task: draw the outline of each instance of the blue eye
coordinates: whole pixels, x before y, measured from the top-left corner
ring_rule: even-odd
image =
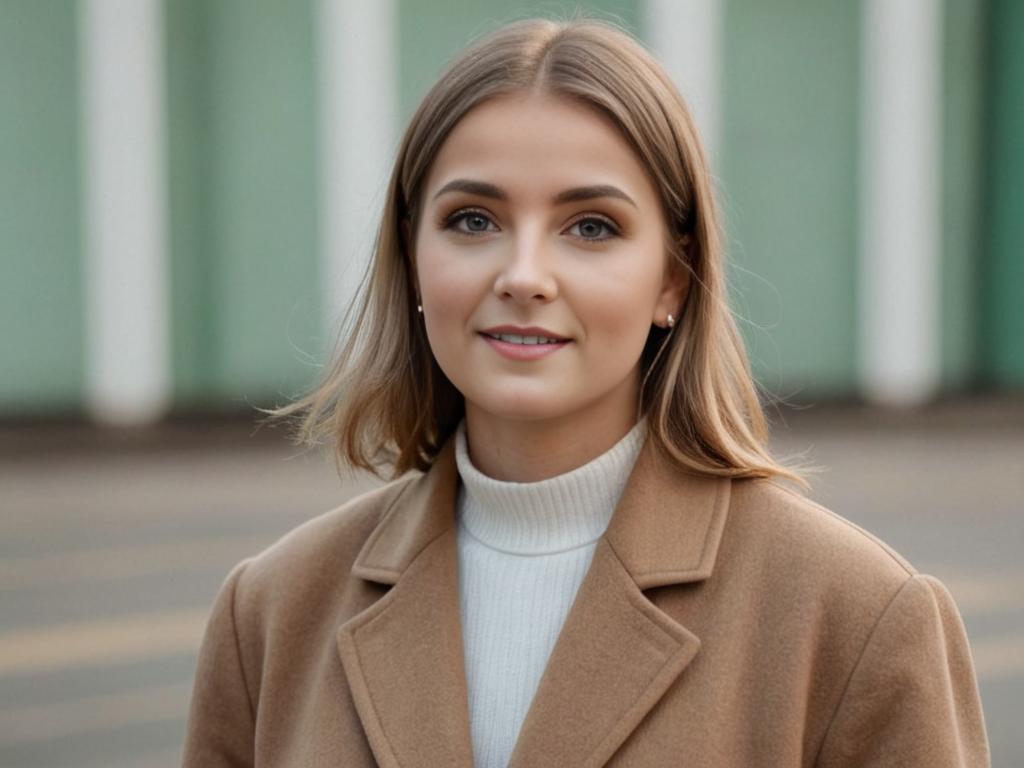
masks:
[[[489,231],[497,231],[496,225],[493,230],[489,230],[488,226],[493,224],[490,218],[486,215],[478,211],[471,210],[457,212],[447,219],[444,225],[446,229],[452,229],[462,234],[475,235],[485,234]],[[458,226],[463,223],[465,226]]]
[[[464,209],[455,212],[444,221],[443,228],[465,235],[474,236],[500,231],[489,215],[475,209]],[[590,215],[577,220],[566,232],[582,240],[590,242],[601,242],[619,236],[620,231],[616,225],[605,217]]]
[[[609,239],[618,235],[619,233],[616,227],[609,221],[601,217],[590,216],[581,219],[574,223],[570,228],[570,233],[574,230],[578,230],[578,233],[572,233],[582,239],[593,241],[601,241]],[[602,235],[606,230],[607,234]]]

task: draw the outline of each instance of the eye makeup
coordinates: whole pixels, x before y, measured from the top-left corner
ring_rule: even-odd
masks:
[[[486,224],[495,224],[492,215],[483,209],[469,207],[457,208],[453,213],[442,216],[439,225],[441,229],[472,237],[481,236],[498,230],[493,229],[475,230],[467,230],[459,228],[460,223],[475,218],[484,220]],[[590,212],[579,216],[567,226],[567,230],[586,224],[596,224],[604,228],[607,234],[599,237],[589,237],[581,233],[572,236],[582,241],[591,243],[602,242],[621,236],[623,231],[612,219],[602,214]]]

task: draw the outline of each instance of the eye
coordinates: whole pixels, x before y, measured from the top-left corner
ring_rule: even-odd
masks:
[[[485,234],[489,231],[498,231],[497,227],[487,214],[477,210],[469,209],[464,209],[455,212],[444,221],[444,228],[468,235],[480,235]],[[488,225],[494,225],[494,229],[488,229]]]
[[[596,242],[610,239],[619,235],[619,230],[609,219],[592,215],[580,219],[570,226],[568,231],[581,239]]]

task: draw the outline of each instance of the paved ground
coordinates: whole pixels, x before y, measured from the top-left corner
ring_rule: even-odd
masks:
[[[133,434],[103,433],[69,426],[0,427],[0,768],[168,767],[177,765],[197,646],[212,597],[231,565],[301,522],[368,486],[366,480],[340,482],[327,462],[287,446],[277,433],[224,422],[181,424]],[[996,767],[1024,765],[1024,512],[1024,402],[951,405],[907,415],[882,414],[855,408],[821,408],[788,414],[776,432],[779,451],[811,450],[807,458],[830,469],[816,481],[813,497],[885,538],[920,568],[943,578],[959,602],[973,644]]]

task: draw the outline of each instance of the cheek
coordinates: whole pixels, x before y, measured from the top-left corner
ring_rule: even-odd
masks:
[[[450,258],[443,246],[430,236],[421,235],[417,241],[416,254],[416,265],[417,279],[424,302],[425,308],[429,307],[428,317],[436,309],[440,308],[445,294],[451,292],[452,282],[458,279],[460,273],[450,263]]]
[[[589,340],[597,343],[589,346],[589,350],[596,354],[603,349],[629,355],[635,348],[638,356],[649,332],[660,287],[660,273],[650,264],[641,259],[625,259],[579,276],[575,281],[580,290],[573,290],[574,303],[579,309],[580,319]]]
[[[428,316],[448,322],[461,317],[464,323],[486,293],[484,282],[478,271],[466,266],[450,267],[439,265],[430,268],[425,264],[419,278],[424,306]]]
[[[430,238],[423,238],[417,250],[417,277],[424,306],[424,320],[430,345],[439,362],[449,357],[448,351],[465,342],[474,312],[485,292],[483,288],[484,280],[472,263],[464,259],[457,259],[445,245]]]
[[[617,381],[627,375],[639,364],[650,330],[646,308],[632,300],[639,297],[628,297],[619,292],[617,296],[593,310],[587,328],[587,342],[584,346],[584,365],[593,372],[595,384],[602,381]]]

